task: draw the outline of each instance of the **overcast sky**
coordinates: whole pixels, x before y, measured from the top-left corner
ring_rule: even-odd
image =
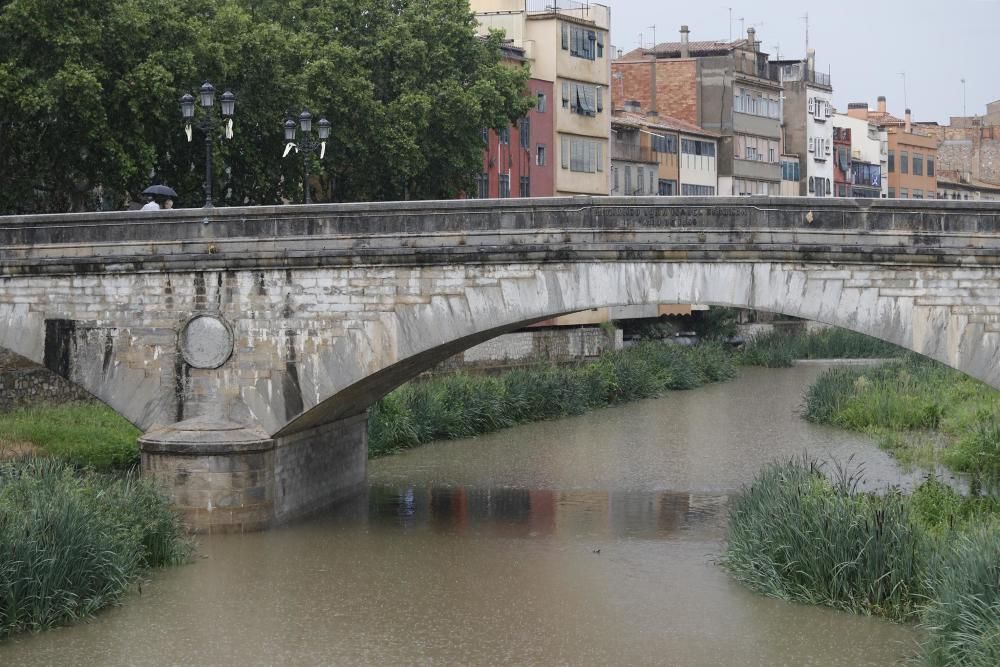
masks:
[[[691,41],[730,38],[729,15],[732,7],[732,35],[735,40],[743,27],[754,26],[762,49],[773,57],[779,49],[781,59],[804,58],[806,25],[803,15],[808,12],[809,46],[816,51],[817,70],[831,72],[835,106],[845,112],[849,102],[867,102],[874,108],[878,95],[886,95],[890,112],[902,117],[906,104],[913,110],[914,120],[947,122],[950,115],[963,115],[963,87],[960,79],[965,79],[965,104],[968,115],[985,113],[985,103],[1000,99],[1000,0],[866,0],[831,0],[821,3],[791,2],[784,0],[702,0],[682,2],[675,0],[599,0],[611,8],[611,42],[626,52],[639,46],[640,33],[647,49],[653,42],[653,25],[657,42],[678,41],[680,25],[689,25]],[[906,101],[904,105],[904,80],[900,73],[905,72]]]

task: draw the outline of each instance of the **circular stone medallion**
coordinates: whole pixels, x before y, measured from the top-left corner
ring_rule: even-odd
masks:
[[[195,368],[210,369],[218,368],[226,362],[233,352],[234,342],[233,333],[227,324],[220,318],[209,315],[198,315],[189,320],[181,334],[181,350],[184,360],[191,366]]]

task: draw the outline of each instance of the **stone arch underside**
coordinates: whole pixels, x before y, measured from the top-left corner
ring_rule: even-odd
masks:
[[[273,435],[284,436],[363,412],[379,397],[445,358],[502,333],[557,315],[596,307],[666,303],[698,303],[772,311],[845,328],[890,342],[937,360],[999,388],[1000,336],[996,311],[984,304],[996,302],[995,296],[983,297],[982,289],[998,291],[1000,272],[994,269],[873,266],[759,262],[604,262],[436,267],[427,298],[419,303],[397,303],[296,365],[296,389],[302,400],[299,412],[280,414],[290,403],[280,395],[288,384],[271,383],[272,395],[263,395],[257,386],[242,394],[254,417]],[[409,268],[398,279],[421,271]],[[392,270],[381,273],[392,282]]]

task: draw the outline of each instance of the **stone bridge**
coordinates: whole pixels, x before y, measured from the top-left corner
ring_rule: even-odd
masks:
[[[658,303],[704,303],[774,311],[844,327],[912,349],[1000,388],[1000,211],[986,202],[748,198],[573,198],[200,209],[0,218],[0,346],[48,367],[87,390],[145,431],[140,441],[144,471],[162,482],[197,530],[251,530],[282,521],[336,501],[365,482],[367,408],[383,394],[447,357],[502,333],[554,316],[600,306]]]

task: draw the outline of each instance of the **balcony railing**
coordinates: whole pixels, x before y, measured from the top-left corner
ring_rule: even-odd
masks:
[[[616,142],[612,142],[611,149],[611,156],[613,160],[618,160],[635,162],[658,163],[658,154],[653,152],[650,147]]]
[[[581,12],[585,14],[590,11],[590,2],[577,2],[573,0],[525,0],[525,11],[528,13],[570,13],[577,14]]]

